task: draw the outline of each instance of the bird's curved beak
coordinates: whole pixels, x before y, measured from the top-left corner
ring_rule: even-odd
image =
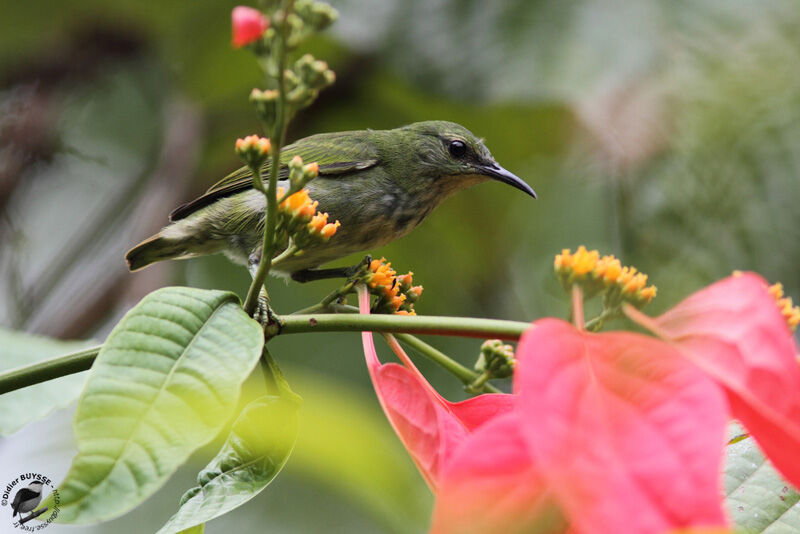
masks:
[[[482,174],[486,176],[512,186],[526,193],[536,199],[537,196],[534,190],[525,182],[520,178],[502,167],[496,163],[486,165],[482,165],[478,167]]]

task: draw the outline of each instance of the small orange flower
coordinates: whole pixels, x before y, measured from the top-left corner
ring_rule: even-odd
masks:
[[[605,255],[597,263],[593,272],[596,277],[601,279],[605,282],[616,282],[622,273],[622,267],[621,262],[612,255]]]
[[[572,257],[571,253],[569,249],[562,249],[562,253],[555,256],[554,266],[557,271],[560,270],[570,268],[572,264]]]
[[[789,327],[794,332],[800,324],[800,307],[794,306],[791,297],[784,296],[784,289],[782,284],[779,282],[772,285],[767,288],[768,293],[773,297],[781,313]],[[733,276],[738,277],[742,276],[741,271],[734,271]]]
[[[310,230],[316,232],[321,232],[327,223],[328,217],[328,213],[319,213],[314,215],[308,225]]]
[[[329,238],[333,236],[336,232],[337,228],[342,225],[338,220],[333,223],[329,223],[324,226],[320,231],[320,235],[324,238]]]
[[[395,308],[395,311],[398,311],[405,301],[406,299],[406,295],[402,294],[398,295],[394,295],[390,300],[390,304]]]
[[[396,276],[398,282],[401,286],[410,287],[413,282],[413,272],[408,272],[408,273],[401,275]]]
[[[781,299],[784,295],[783,287],[782,283],[779,282],[769,286],[768,291],[771,296],[777,301]]]
[[[316,209],[318,205],[318,201],[312,201],[307,190],[303,189],[291,195],[281,203],[280,208],[289,212],[296,217],[310,218],[316,213]]]
[[[647,303],[648,303],[656,296],[657,292],[657,288],[654,286],[650,286],[642,289],[639,294],[642,299]]]
[[[391,267],[391,263],[386,262],[386,258],[382,258],[379,260],[373,260],[370,265],[371,276],[369,278],[369,284],[373,289],[379,285],[386,286],[391,286],[394,281],[394,277],[396,273]]]
[[[647,275],[642,273],[636,273],[623,287],[623,292],[633,294],[645,288],[647,281]]]
[[[599,252],[596,250],[589,251],[582,245],[578,247],[576,252],[572,257],[572,270],[576,276],[582,276],[592,271],[597,264],[599,257]]]

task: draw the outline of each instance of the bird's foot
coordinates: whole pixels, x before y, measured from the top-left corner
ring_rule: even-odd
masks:
[[[276,328],[280,331],[280,323],[278,317],[271,308],[266,292],[263,287],[258,298],[256,309],[253,314],[253,319],[257,321],[261,324],[265,331],[273,330]]]

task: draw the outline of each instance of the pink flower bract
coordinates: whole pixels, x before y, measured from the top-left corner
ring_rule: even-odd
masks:
[[[567,523],[573,533],[655,533],[693,526],[720,527],[726,524],[722,508],[720,480],[727,407],[722,392],[709,378],[666,343],[633,333],[589,334],[562,321],[547,319],[536,322],[524,335],[517,349],[518,364],[513,385],[518,398],[515,409],[488,422],[470,436],[444,468],[434,518],[433,531],[439,533],[485,532],[521,532],[534,526],[544,532],[563,531]]]
[[[482,395],[457,403],[451,403],[437,393],[397,345],[393,337],[389,340],[406,366],[393,363],[381,364],[378,359],[371,332],[362,332],[362,338],[368,369],[378,398],[389,421],[432,490],[437,491],[441,468],[471,432],[498,415],[510,411],[515,398],[511,395],[493,394]],[[362,287],[358,292],[361,313],[369,313],[369,295]]]
[[[687,358],[704,370],[724,387],[728,395],[733,416],[742,422],[780,472],[796,487],[800,487],[800,461],[796,458],[800,446],[800,367],[797,360],[798,347],[773,298],[767,291],[768,283],[751,272],[724,279],[692,295],[664,314],[654,319],[633,310],[626,310],[631,318],[674,345]]]
[[[234,47],[239,48],[258,40],[263,34],[269,26],[269,21],[259,10],[245,6],[237,6],[232,11],[231,17],[232,23],[232,43]]]

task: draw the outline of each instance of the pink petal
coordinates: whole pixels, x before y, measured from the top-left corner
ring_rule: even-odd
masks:
[[[445,401],[450,410],[464,425],[470,431],[474,431],[487,422],[499,416],[509,412],[513,409],[517,399],[516,395],[502,394],[484,394],[456,403],[452,403]]]
[[[400,357],[409,367],[404,367],[397,364],[381,364],[376,353],[371,332],[362,332],[362,341],[368,368],[377,396],[388,419],[425,479],[433,491],[437,490],[440,470],[456,449],[465,439],[470,429],[476,428],[498,414],[508,410],[513,403],[505,398],[512,395],[485,395],[454,404],[445,400],[436,392],[401,349],[394,338],[388,339],[394,349],[401,351]],[[369,313],[369,295],[363,288],[359,288],[359,305],[362,313]]]
[[[468,430],[473,431],[487,421],[512,409],[516,401],[516,396],[505,394],[484,394],[456,403],[448,401],[438,394],[416,367],[397,341],[395,337],[389,334],[385,336],[389,345],[408,370],[410,370],[445,407],[455,415]],[[364,305],[364,309],[368,311],[368,300]]]
[[[240,48],[259,39],[269,26],[269,21],[259,10],[244,6],[237,6],[232,11],[232,43],[234,47]]]
[[[681,527],[726,525],[721,505],[720,473],[725,432],[727,405],[718,387],[667,344],[648,337],[629,333],[587,334],[562,321],[547,318],[525,333],[519,346],[514,390],[519,393],[518,409],[523,422],[523,434],[542,477],[577,533],[655,533]]]
[[[560,516],[555,509],[532,460],[520,430],[521,426],[518,414],[509,413],[490,421],[469,438],[467,445],[459,449],[443,471],[441,487],[434,511],[431,532],[435,534],[444,534],[549,532],[553,529],[544,529],[547,520],[555,520],[556,526],[561,526]]]
[[[800,461],[796,458],[800,446],[800,368],[797,361],[798,347],[772,297],[768,294],[766,281],[754,274],[747,273],[724,279],[692,295],[658,318],[652,319],[634,311],[629,316],[661,337],[672,342],[683,354],[724,386],[728,394],[733,415],[744,424],[779,471],[796,486],[800,488]]]

